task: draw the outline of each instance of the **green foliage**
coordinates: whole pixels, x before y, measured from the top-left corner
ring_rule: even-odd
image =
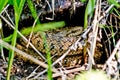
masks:
[[[13,0],[13,5],[14,9],[15,13],[14,11],[15,17],[15,29],[13,33],[12,38],[11,44],[14,48],[16,44],[17,35],[18,25],[21,13],[22,13],[23,8],[25,1],[26,0],[21,0],[20,3],[17,3],[17,0]],[[9,58],[8,65],[7,76],[7,80],[10,80],[10,74],[11,70],[14,57],[14,50],[9,50]]]
[[[62,21],[60,22],[54,22],[50,23],[38,24],[34,27],[33,32],[44,31],[45,31],[58,28],[62,27],[66,24]],[[23,35],[27,35],[30,34],[30,33],[32,29],[32,27],[28,27],[28,28],[23,29],[20,31]],[[10,42],[12,40],[12,36],[14,35],[11,35],[5,38],[2,39],[6,42]],[[21,36],[16,36],[19,37]]]
[[[84,3],[85,2],[88,0],[79,0]]]
[[[88,16],[91,17],[93,16],[95,6],[96,0],[89,0],[87,4],[86,10],[85,10],[84,23],[84,28],[86,28],[88,23]],[[117,0],[106,0],[110,3],[108,4],[114,4],[114,6],[119,7],[120,7],[120,5]],[[82,0],[84,2],[87,0]]]
[[[47,56],[48,69],[47,73],[48,77],[47,75],[47,80],[53,80],[52,77],[52,63],[51,56],[50,49],[47,42],[45,34],[43,32],[41,33],[42,37],[43,41],[44,41],[44,45]],[[45,31],[49,29],[56,29],[57,28],[62,27],[66,24],[62,21],[61,22],[47,23],[43,25],[38,25],[35,27],[33,31],[37,31],[37,30],[41,31]],[[28,30],[28,29],[27,28],[27,30]]]
[[[47,30],[59,28],[64,26],[66,24],[62,21],[60,22],[55,22],[42,24],[39,24],[35,26],[33,32],[42,31],[46,31]],[[27,35],[30,34],[30,33],[32,29],[32,27],[27,27],[29,28],[26,28],[20,31],[23,35]]]
[[[24,5],[26,0],[0,0],[0,13],[3,10],[7,3],[11,5],[13,5],[14,9],[15,13],[14,11],[15,17],[15,29],[13,33],[13,34],[3,40],[7,41],[12,43],[11,44],[14,48],[16,44],[16,40],[18,36],[17,35],[18,26],[20,18],[23,8]],[[76,80],[94,80],[98,79],[103,80],[108,80],[105,74],[101,71],[97,71],[91,70],[93,71],[84,72],[78,76],[77,75]],[[33,32],[41,31],[42,32],[47,30],[59,28],[64,26],[66,24],[62,21],[60,22],[48,23],[42,24],[38,24],[34,27]],[[86,28],[88,23],[87,24],[88,20],[87,22],[88,19],[88,16],[92,17],[94,12],[94,8],[95,6],[96,0],[89,0],[85,11],[84,24],[84,28]],[[47,55],[48,71],[48,79],[51,80],[52,80],[52,68],[51,64],[52,65],[50,52],[44,33],[42,33],[42,35],[45,45],[45,47]],[[9,50],[9,58],[8,67],[7,76],[7,80],[10,80],[10,74],[13,60],[14,56],[14,52],[13,50]],[[32,1],[31,0],[27,0],[28,6],[29,7],[33,17],[34,17],[35,20],[37,17],[37,13]],[[26,28],[22,30],[21,29],[21,33],[24,35],[28,35],[32,31],[32,27],[28,27],[30,28]],[[114,4],[115,6],[120,7],[120,4],[118,4],[117,0],[109,0],[107,1],[111,4]],[[114,45],[115,45],[114,32],[111,26],[113,41],[114,41]],[[120,15],[120,12],[118,11],[114,8],[115,12],[119,15]],[[84,2],[87,0],[82,0],[82,2]],[[37,22],[38,23],[40,23],[39,19]],[[101,28],[106,28],[106,26],[105,26]]]
[[[11,42],[12,38],[12,35],[9,36],[5,38],[3,38],[3,41],[7,42]]]
[[[56,22],[41,24],[39,24],[34,27],[33,32],[36,32],[41,31],[42,32],[47,30],[59,28],[64,26],[66,24],[62,21],[60,22]],[[48,79],[51,80],[52,80],[52,73],[51,68],[52,70],[51,62],[52,64],[51,60],[51,56],[50,53],[49,48],[46,41],[45,35],[42,35],[43,40],[45,44],[45,47],[47,55],[48,71]],[[22,30],[21,31],[22,34],[26,35],[30,34],[30,33],[32,29],[32,27],[28,27],[30,28],[26,28]],[[3,40],[8,41],[14,40],[10,38],[13,38],[13,35],[11,35]],[[11,57],[15,57],[13,55],[15,54],[14,53],[10,54],[11,58],[10,56],[10,62],[8,62],[12,64],[11,60],[12,61],[11,59],[14,59]],[[9,69],[9,68],[8,67],[8,69]],[[10,75],[10,74],[9,73],[9,75]]]
[[[110,31],[111,29],[111,35],[113,42],[114,48],[116,44],[115,37],[115,33],[113,29],[113,26],[109,26],[101,24],[99,24],[99,27],[106,29],[104,28],[109,28]]]
[[[48,77],[47,75],[47,80],[53,80],[52,77],[52,63],[51,56],[50,49],[47,42],[46,37],[44,33],[40,34],[42,35],[42,38],[44,42],[44,46],[46,51],[47,57],[48,69],[47,73]]]
[[[120,7],[120,5],[117,0],[106,0],[110,3],[108,4],[113,4],[118,7]]]
[[[120,4],[116,1],[118,0],[108,0],[108,2],[111,6],[112,5],[116,7],[112,7],[110,11],[108,12],[111,13],[114,11],[116,12],[119,17],[120,15],[119,9],[118,11],[117,8],[120,8]]]
[[[32,1],[31,0],[27,0],[28,6],[31,12],[33,17],[35,18],[33,19],[37,19],[37,16],[36,10],[34,6]],[[39,22],[41,21],[37,20],[37,23],[41,23]]]
[[[85,11],[84,22],[84,28],[88,28],[87,27],[88,22],[87,24],[88,21],[88,16],[92,17],[93,16],[95,4],[96,0],[89,0]]]
[[[120,11],[115,8],[114,9],[115,13],[119,16],[120,16]]]
[[[2,10],[3,10],[5,5],[7,4],[8,0],[0,0],[0,14]]]
[[[10,5],[14,5],[13,0],[9,0],[8,2]],[[21,0],[16,0],[17,5],[19,6],[19,4]]]
[[[111,30],[111,32],[112,36],[111,34],[112,37],[114,48],[116,44],[115,37],[115,33],[113,29],[113,26],[109,26]]]
[[[93,70],[89,71],[85,71],[81,73],[78,75],[77,76],[75,79],[76,80],[109,80],[111,79],[107,78],[107,75],[102,71],[98,71],[100,70],[96,71],[98,70]]]
[[[104,29],[109,27],[103,24],[99,24],[100,29],[101,28],[105,28]]]
[[[17,36],[18,24],[20,17],[20,16],[22,12],[23,7],[25,2],[25,0],[20,0],[22,1],[18,4],[19,3],[15,0],[14,0],[13,4],[15,13],[15,25],[16,25],[13,35],[11,35],[3,40],[8,41],[10,41],[8,42],[12,41],[11,45],[15,47]],[[41,31],[45,31],[51,29],[55,29],[63,26],[66,24],[62,21],[60,22],[49,23],[43,24],[39,25],[41,24],[36,25],[34,29],[33,28],[33,32]],[[46,45],[45,46],[47,55],[47,59],[48,63],[47,61],[48,65],[48,79],[52,80],[52,69],[51,64],[52,62],[51,61],[49,49],[46,42],[45,43]],[[8,69],[7,74],[7,80],[11,79],[10,78],[10,73],[13,60],[14,56],[14,51],[12,50],[10,50],[9,55]],[[35,20],[37,16],[37,14],[32,2],[31,1],[31,0],[26,1],[28,2],[28,5],[31,11],[32,15],[34,18]],[[21,31],[22,34],[26,35],[30,34],[31,30],[32,32],[32,27],[28,27],[30,28],[27,28]],[[45,36],[43,37],[44,41],[46,41]],[[40,23],[39,20],[38,23]]]
[[[93,15],[95,4],[96,0],[89,0],[88,4],[87,5],[87,14],[91,16]]]

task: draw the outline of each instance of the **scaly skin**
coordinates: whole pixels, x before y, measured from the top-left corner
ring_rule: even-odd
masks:
[[[72,45],[76,42],[79,37],[81,37],[80,33],[81,34],[83,30],[83,28],[81,27],[76,26],[76,27],[63,28],[49,31],[46,31],[45,33],[48,45],[50,49],[51,56],[55,56],[52,58],[53,62],[65,53],[70,47]],[[85,50],[81,49],[78,45],[77,50],[71,50],[68,54],[63,60],[62,62],[63,66],[73,66],[77,64],[81,64],[81,61],[84,61],[85,57],[83,53],[83,51]],[[31,42],[36,48],[37,49],[45,56],[46,56],[45,51],[44,42],[42,38],[41,37],[40,32],[36,32],[38,33],[34,33],[31,39]],[[27,43],[26,43],[21,39],[20,38],[20,43],[16,45],[18,49],[19,49],[26,52],[27,53],[33,56],[34,57],[39,59],[42,60],[40,56],[36,53],[35,52],[30,46],[27,49],[26,47]],[[101,43],[97,42],[97,47],[95,49],[95,56],[94,54],[95,61],[98,61],[99,63],[102,54],[103,54],[102,46]],[[89,48],[89,43],[84,47]],[[24,60],[26,60],[25,58]]]
[[[53,61],[54,61],[64,54],[70,47],[70,46],[76,42],[83,30],[83,27],[77,26],[75,27],[63,28],[54,30],[48,31],[45,32],[48,45],[49,45],[51,55],[54,56],[55,54],[55,57],[53,57]],[[76,51],[72,51],[74,50],[70,51],[70,52],[63,61],[64,62],[62,62],[64,66],[72,66],[76,64],[81,63],[82,51],[82,49],[78,47]],[[42,53],[43,53],[44,56],[45,54],[45,50],[44,43],[41,37],[40,32],[36,32],[38,33],[34,33],[31,39],[31,43]],[[25,42],[21,40],[23,39],[20,39],[20,44],[17,44],[17,48],[21,49],[21,50],[34,56],[35,57],[37,56],[38,58],[38,56],[30,46],[28,49],[25,47],[27,43],[23,43]]]
[[[82,31],[82,27],[76,27],[72,28],[67,28],[51,31],[44,32],[46,33],[47,44],[48,43],[50,50],[51,54],[54,55],[56,54],[61,56],[61,55],[65,53],[72,44],[75,43],[75,42],[78,38],[80,34]],[[40,35],[38,31],[38,33],[34,35],[33,36],[31,39],[32,44],[40,51],[44,53],[45,53],[45,48],[44,47],[43,40],[42,40]]]

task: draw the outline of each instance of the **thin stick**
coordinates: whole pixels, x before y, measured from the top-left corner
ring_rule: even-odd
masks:
[[[79,42],[81,39],[81,37],[79,37],[79,39],[70,47],[69,48],[63,55],[54,62],[53,62],[52,66],[53,66],[59,62],[67,56],[71,50],[76,50],[78,48],[73,46],[75,46],[80,43]],[[46,72],[48,70],[46,69],[41,73],[39,73],[36,77],[35,75],[35,79],[39,76]],[[61,75],[59,72],[57,75]],[[87,33],[84,34],[84,35],[85,36]]]
[[[66,70],[63,72],[67,74],[76,72],[86,70],[82,67],[73,69],[67,70]],[[56,74],[53,74],[53,78],[61,76],[62,75],[58,73],[54,73]]]
[[[9,7],[9,3],[1,12],[0,15]]]
[[[91,45],[90,50],[91,55],[93,58],[94,55],[96,44],[97,35],[98,31],[98,27],[97,23],[99,15],[99,0],[97,0],[97,2],[96,6],[94,19],[92,24],[93,28],[92,26],[93,30],[92,33],[92,37],[90,37],[91,43],[93,43],[89,45]],[[91,69],[92,68],[92,64],[94,64],[96,62],[92,63],[92,59],[89,57],[88,63],[89,63],[88,69]]]
[[[47,59],[36,49],[32,43],[29,43],[32,48],[45,60]],[[13,25],[9,22],[1,15],[0,16],[8,25],[9,25],[14,29],[15,29]],[[25,42],[28,42],[28,39],[17,30],[17,33],[22,37]]]
[[[12,46],[5,42],[1,39],[0,40],[0,44],[6,48],[8,48],[15,51],[16,53],[17,54],[23,57],[28,59],[29,60],[30,60],[35,63],[41,66],[42,66],[42,67],[47,69],[48,67],[48,65],[41,61],[40,61],[37,59],[28,54],[27,54],[24,52]],[[56,68],[52,69],[54,73],[55,72],[60,73],[55,69]]]
[[[36,23],[38,20],[41,14],[41,11],[36,18],[33,24],[31,32],[28,40],[27,47],[27,49],[30,43],[30,40],[32,36],[34,28],[36,24]]]
[[[120,39],[119,39],[111,55],[107,61],[108,62],[105,62],[109,64],[112,60],[117,52],[118,49],[120,49]]]

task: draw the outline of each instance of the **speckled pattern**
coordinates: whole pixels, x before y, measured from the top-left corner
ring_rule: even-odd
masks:
[[[75,43],[80,36],[81,32],[82,34],[83,28],[84,27],[77,26],[75,27],[70,27],[59,29],[47,31],[45,33],[48,45],[49,45],[51,55],[54,56],[55,54],[55,57],[53,57],[53,61],[57,59],[61,56],[69,49],[71,45]],[[62,63],[66,66],[71,66],[77,63],[80,63],[81,62],[80,58],[81,60],[82,53],[82,49],[78,47],[76,51],[72,50],[70,52],[63,61]],[[38,33],[35,33],[32,35],[31,42],[42,54],[43,52],[43,55],[45,55],[45,51],[44,42],[42,38],[41,37],[40,32],[36,32]],[[23,51],[32,55],[35,57],[37,56],[38,57],[37,53],[35,53],[35,52],[29,45],[29,48],[24,47],[26,46],[26,43],[21,39],[20,39],[20,43],[18,45],[17,43],[17,48],[18,48]]]
[[[73,28],[69,28],[61,29],[53,31],[49,31],[45,32],[46,34],[47,43],[48,43],[50,50],[51,54],[53,55],[57,53],[57,55],[61,55],[65,53],[72,44],[75,43],[75,42],[78,38],[80,34],[82,31],[82,27],[75,27]],[[44,43],[43,40],[42,40],[40,35],[39,32],[36,34],[35,33],[31,39],[31,41],[39,51],[43,51],[41,52],[45,53]]]
[[[47,43],[50,49],[51,57],[52,55],[52,59],[53,63],[55,61],[67,51],[69,51],[67,50],[71,48],[69,47],[74,44],[78,39],[79,38],[81,37],[83,31],[83,27],[77,26],[75,27],[69,27],[58,29],[46,31],[45,32]],[[87,57],[87,53],[85,53],[86,51],[82,48],[89,48],[89,43],[86,43],[86,45],[84,45],[84,47],[77,46],[77,49],[75,50],[69,50],[71,51],[68,54],[61,62],[63,66],[74,66],[78,64],[81,64],[83,62],[87,62],[85,61],[86,59],[85,54]],[[30,41],[36,48],[39,51],[44,55],[42,56],[46,56],[46,50],[45,52],[44,42],[42,38],[41,39],[41,35],[40,32],[36,32],[38,33],[33,33],[33,34]],[[27,43],[24,42],[23,39],[20,38],[18,41],[17,45],[15,46],[19,49],[25,52],[42,61],[44,61],[32,48],[30,45],[27,49],[26,47]],[[104,50],[102,44],[99,42],[97,42],[95,50],[95,56],[94,54],[95,62],[100,62],[102,58],[100,58],[104,56],[102,56],[104,52]],[[24,59],[22,57],[18,56],[18,57],[23,59],[25,61],[27,60],[28,61],[27,59]],[[29,34],[28,36],[25,37],[29,38]]]

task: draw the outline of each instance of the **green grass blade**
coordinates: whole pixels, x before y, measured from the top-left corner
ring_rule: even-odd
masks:
[[[91,18],[93,15],[94,9],[96,0],[89,0],[85,11],[84,22],[84,29],[87,28],[87,23],[88,25],[87,21],[88,23],[88,14]]]
[[[16,39],[17,39],[18,22],[19,23],[20,16],[24,5],[24,6],[25,0],[21,0],[20,4],[17,4],[17,1],[16,0],[13,0],[13,3],[14,5],[13,5],[14,6],[14,11],[15,11],[15,30],[14,30],[13,36],[12,36],[12,41],[11,44],[14,48],[16,44]],[[9,50],[9,61],[8,61],[7,80],[10,80],[10,72],[11,72],[11,67],[12,67],[13,59],[14,59],[14,50]],[[20,5],[18,6],[18,5]]]
[[[62,21],[60,22],[56,22],[50,23],[40,24],[36,25],[33,31],[34,32],[40,31],[44,31],[58,28],[62,27],[66,24]],[[26,28],[20,31],[23,35],[27,35],[30,34],[30,33],[32,29],[32,27],[28,27],[30,28]],[[11,35],[5,38],[2,39],[6,42],[8,42],[12,41],[12,36],[14,35]],[[19,37],[21,36],[16,36]]]
[[[114,34],[113,26],[110,26],[112,34],[111,32],[112,36],[112,37],[114,48],[116,44],[115,37],[115,32]]]
[[[120,17],[120,11],[118,11],[115,7],[114,10],[119,17]]]
[[[83,3],[84,3],[88,0],[79,0]]]
[[[42,39],[43,39],[45,46],[44,44],[47,56],[48,69],[47,73],[48,75],[47,79],[49,80],[53,80],[52,77],[52,63],[50,51],[49,47],[46,40],[46,37],[43,32],[44,31],[51,29],[55,29],[61,27],[62,27],[66,24],[62,21],[60,22],[56,22],[43,24],[39,24],[35,26],[33,32],[42,31],[41,36],[42,34]],[[27,35],[31,32],[32,28],[33,27],[28,27],[30,28],[26,28],[20,32],[24,35]]]
[[[51,58],[50,49],[47,43],[46,37],[44,33],[41,33],[43,41],[44,41],[44,44],[47,56],[48,69],[47,74],[48,74],[47,79],[48,80],[53,80],[52,77],[52,62]]]
[[[10,35],[10,36],[3,38],[3,41],[7,42],[11,42],[12,38],[13,35]]]
[[[117,0],[109,0],[107,1],[111,4],[115,4],[114,5],[120,8],[120,5]]]
[[[6,4],[7,4],[8,0],[0,0],[0,12],[1,12]]]
[[[8,4],[13,5],[14,5],[13,2],[13,0],[9,0],[8,3]],[[21,0],[16,0],[18,7]]]
[[[31,0],[27,0],[28,6],[32,14],[32,15],[34,18],[35,20],[37,18],[37,14],[36,9],[34,6],[32,1]],[[38,21],[37,19],[37,23],[40,23],[39,19]]]
[[[33,32],[42,31],[46,31],[47,30],[59,28],[64,26],[66,24],[62,21],[60,22],[55,22],[42,24],[39,24],[35,26]],[[32,28],[33,27],[30,27],[26,28],[20,31],[23,35],[27,35],[31,32]]]

